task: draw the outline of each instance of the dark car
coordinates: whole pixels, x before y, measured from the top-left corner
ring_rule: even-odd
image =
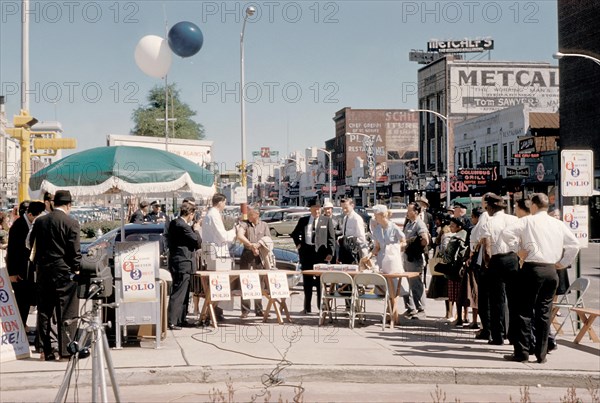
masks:
[[[286,270],[297,271],[296,275],[288,277],[288,283],[290,288],[296,286],[301,279],[301,265],[299,261],[299,256],[296,251],[279,248],[274,248],[273,253],[275,256],[277,270]],[[241,244],[237,244],[232,247],[230,251],[233,256],[235,261],[236,269],[239,269],[240,258],[244,247]]]
[[[114,274],[114,259],[115,243],[121,242],[121,227],[110,231],[93,242],[81,245],[82,261],[82,268],[90,270],[95,269],[97,263],[105,254],[109,265],[112,269]],[[160,269],[168,269],[167,264],[167,248],[166,239],[164,235],[165,223],[145,223],[143,224],[127,224],[124,226],[125,234],[125,241],[159,241],[159,250],[161,251],[160,264]]]

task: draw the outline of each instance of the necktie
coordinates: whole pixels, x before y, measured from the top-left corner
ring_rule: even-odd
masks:
[[[318,219],[316,217],[313,221],[312,235],[312,239],[311,240],[312,244],[316,244],[315,243],[316,234],[317,222]]]

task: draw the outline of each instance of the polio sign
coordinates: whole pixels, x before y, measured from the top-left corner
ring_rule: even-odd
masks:
[[[594,164],[593,151],[589,150],[563,150],[561,153],[561,180],[562,196],[570,197],[577,196],[591,196],[593,192]]]

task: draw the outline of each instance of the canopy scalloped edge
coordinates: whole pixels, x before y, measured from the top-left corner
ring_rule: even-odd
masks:
[[[97,185],[89,186],[56,186],[47,180],[43,180],[39,189],[29,189],[30,195],[34,198],[39,198],[43,192],[56,193],[57,190],[66,190],[70,191],[73,197],[82,196],[93,196],[102,194],[123,192],[129,194],[155,193],[181,191],[189,191],[201,198],[207,198],[212,196],[216,191],[214,186],[207,186],[195,184],[188,173],[184,173],[181,177],[173,181],[167,182],[139,183],[131,183],[114,176],[104,182]]]

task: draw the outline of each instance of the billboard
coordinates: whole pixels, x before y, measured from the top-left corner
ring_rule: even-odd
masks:
[[[418,143],[419,139],[419,118],[418,113],[405,110],[360,110],[348,109],[346,113],[346,132],[350,134],[346,135],[346,147],[347,175],[351,175],[352,168],[356,157],[360,157],[366,162],[366,150],[363,143],[365,137],[357,133],[363,133],[374,139],[373,149],[376,165],[391,160],[398,160],[405,159],[419,149]]]
[[[530,107],[533,112],[543,112],[552,113],[558,111],[559,101],[559,80],[558,67],[547,64],[501,63],[481,63],[453,62],[448,64],[450,80],[450,95],[449,110],[450,114],[484,114],[522,104]]]
[[[482,52],[494,49],[494,41],[491,39],[477,39],[473,40],[467,39],[461,40],[448,40],[446,41],[430,40],[427,45],[428,52],[449,53],[469,53]]]

